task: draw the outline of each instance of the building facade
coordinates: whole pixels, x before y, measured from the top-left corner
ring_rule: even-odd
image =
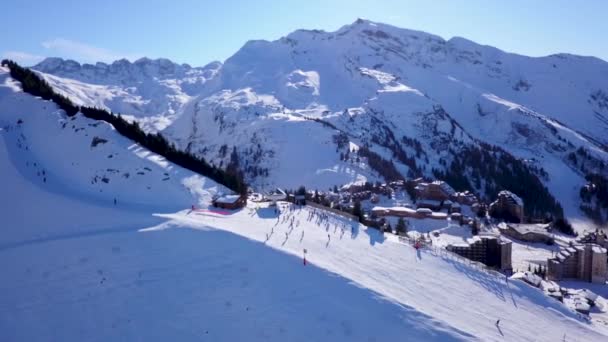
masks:
[[[581,244],[573,245],[560,251],[556,257],[548,260],[547,278],[550,280],[577,279],[589,282],[604,284],[608,279],[608,254],[606,249],[596,244],[586,243],[588,244]]]
[[[519,223],[524,223],[524,205],[523,201],[520,197],[509,191],[504,190],[499,192],[497,200],[490,205],[490,215],[496,217],[504,218],[508,221]]]
[[[245,206],[247,202],[245,196],[237,195],[226,195],[214,199],[211,204],[215,207],[224,209],[233,210],[241,208]]]
[[[468,244],[448,245],[446,249],[468,259],[482,263],[490,267],[494,267],[499,269],[502,271],[512,271],[512,265],[511,259],[512,253],[512,246],[511,242],[499,240],[497,237],[491,236],[474,237]]]
[[[430,183],[425,183],[421,182],[416,185],[414,189],[418,199],[432,200],[437,201],[444,201],[454,197],[456,193],[454,189],[450,185],[443,181],[434,181]]]

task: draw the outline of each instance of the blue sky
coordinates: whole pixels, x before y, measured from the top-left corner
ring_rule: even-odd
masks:
[[[51,1],[3,0],[3,17],[0,21],[0,54],[30,66],[47,55],[74,59],[81,62],[110,61],[124,57],[132,60],[143,56],[168,58],[177,62],[202,65],[214,60],[223,61],[237,51],[247,40],[258,39],[275,40],[298,28],[334,30],[360,17],[401,27],[425,31],[447,38],[461,36],[482,44],[492,45],[510,52],[538,56],[561,52],[595,56],[608,61],[608,1],[599,0],[571,1],[561,0],[459,1],[455,0],[417,1],[318,0],[250,1],[225,0],[221,1],[191,0],[162,1],[158,0],[138,1],[124,0],[86,1],[55,0]]]

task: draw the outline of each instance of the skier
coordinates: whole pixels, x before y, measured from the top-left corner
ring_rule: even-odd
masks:
[[[114,205],[118,204],[117,203],[117,201],[115,197],[114,199]]]
[[[500,323],[500,319],[498,319],[495,324],[496,324],[497,328],[498,327]]]

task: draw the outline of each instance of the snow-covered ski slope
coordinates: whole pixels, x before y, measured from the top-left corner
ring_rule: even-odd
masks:
[[[201,205],[209,203],[213,194],[229,190],[205,178],[171,164],[163,158],[144,149],[116,133],[110,125],[78,116],[69,119],[52,102],[42,101],[22,92],[19,83],[10,78],[7,69],[0,67],[0,122],[3,163],[0,171],[3,184],[2,199],[3,220],[16,223],[19,227],[12,227],[17,235],[8,234],[3,237],[3,243],[17,238],[28,229],[40,225],[71,227],[75,230],[101,228],[119,223],[125,218],[114,217],[113,212],[146,213],[159,209],[177,210],[194,204]],[[103,220],[91,214],[90,210],[99,210]],[[44,232],[38,232],[33,238],[43,237]]]
[[[568,341],[601,341],[608,338],[608,330],[585,321],[536,289],[495,277],[452,260],[423,251],[418,254],[412,248],[341,218],[331,217],[322,222],[306,208],[294,211],[283,208],[280,217],[271,209],[251,203],[248,208],[225,216],[204,209],[191,212],[188,208],[193,202],[205,209],[212,194],[223,191],[220,186],[167,163],[139,149],[104,125],[88,126],[95,122],[79,117],[62,127],[65,117],[51,104],[22,93],[3,68],[0,72],[0,214],[2,220],[0,236],[0,330],[3,341],[207,340],[212,341],[438,341],[463,340],[556,341],[566,336]],[[100,170],[111,168],[136,174],[126,178],[107,173],[108,182],[90,183]],[[93,135],[109,140],[91,148]],[[303,249],[307,250],[308,265],[302,263]],[[143,176],[129,170],[147,170]],[[171,179],[162,180],[166,171]]]

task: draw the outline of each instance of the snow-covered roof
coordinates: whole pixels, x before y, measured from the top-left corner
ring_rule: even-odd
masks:
[[[428,184],[426,183],[421,183],[417,185],[416,185],[414,189],[417,190],[423,190],[427,188],[428,186]]]
[[[447,194],[452,195],[456,193],[456,191],[447,183],[443,181],[435,181],[431,184],[439,185]]]
[[[503,190],[499,192],[498,196],[501,197],[503,196],[511,198],[517,205],[522,206],[524,205],[523,201],[520,197],[513,193],[507,190]]]
[[[514,279],[519,279],[524,281],[537,287],[541,285],[542,279],[541,277],[527,271],[523,272],[518,272],[511,277]]]
[[[559,292],[560,288],[559,284],[555,283],[557,282],[544,280],[542,282],[541,280],[540,288],[547,292]]]
[[[506,229],[507,227],[505,226],[507,226],[515,230],[519,233],[523,235],[530,233],[534,233],[538,234],[549,235],[549,234],[546,229],[547,229],[548,225],[544,224],[511,224],[505,225],[507,224],[503,225],[499,225],[499,229]]]
[[[580,312],[589,312],[590,310],[590,306],[589,304],[582,301],[577,300],[574,305],[576,310]]]
[[[268,198],[272,200],[281,200],[286,198],[287,196],[287,194],[282,189],[278,188],[276,188],[268,193],[266,196]]]
[[[590,300],[595,302],[598,298],[599,296],[595,293],[587,289],[583,289],[581,292],[581,294],[585,296],[586,299]]]
[[[240,197],[239,195],[225,195],[216,199],[215,201],[218,203],[232,204],[238,201]]]
[[[278,195],[285,195],[286,193],[282,189],[278,188],[277,188],[273,190],[268,193],[269,196]]]
[[[447,213],[441,212],[432,212],[431,217],[437,219],[446,219],[448,215]]]
[[[424,205],[439,206],[441,205],[441,201],[429,199],[421,199],[417,201],[418,206],[419,205]]]
[[[376,206],[372,208],[372,211],[389,211],[400,212],[415,213],[416,211],[410,208],[404,207],[384,207]]]

